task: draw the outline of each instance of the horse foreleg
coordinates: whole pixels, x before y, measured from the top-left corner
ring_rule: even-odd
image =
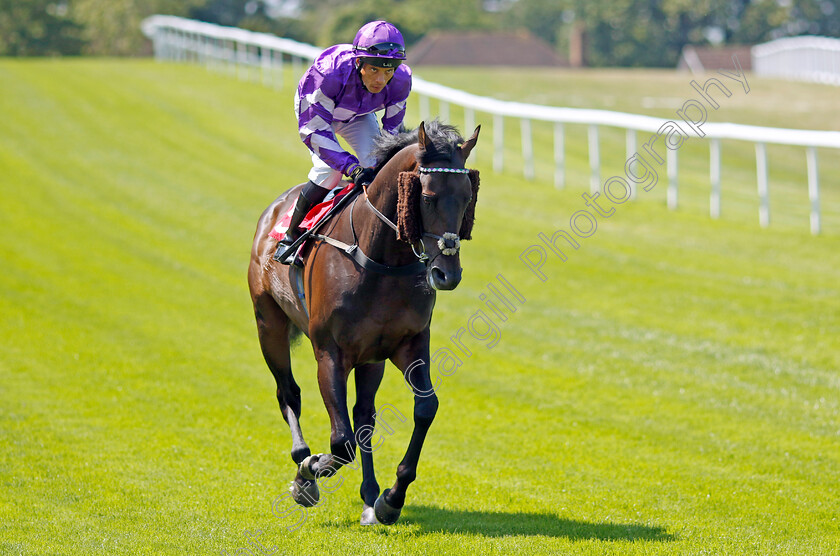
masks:
[[[426,435],[434,419],[438,406],[438,400],[431,382],[429,362],[429,333],[428,329],[416,336],[400,349],[391,360],[403,373],[414,394],[414,427],[407,450],[397,469],[395,486],[386,490],[377,499],[374,506],[376,518],[383,524],[392,524],[396,522],[404,505],[407,488],[415,479],[420,455]]]
[[[371,443],[371,438],[375,425],[375,396],[383,376],[385,362],[358,366],[355,371],[356,395],[356,403],[353,409],[353,420],[355,435],[359,447],[362,470],[362,481],[360,489],[360,494],[364,504],[361,520],[361,525],[372,525],[379,522],[375,519],[373,506],[379,494],[379,486],[375,476]]]
[[[356,442],[350,422],[347,406],[347,377],[349,373],[349,366],[342,360],[338,350],[328,350],[316,347],[315,351],[318,362],[318,379],[320,391],[331,421],[331,434],[330,439],[331,453],[314,455],[305,459],[299,467],[299,475],[306,479],[326,477],[331,477],[344,465],[352,463],[356,456]]]

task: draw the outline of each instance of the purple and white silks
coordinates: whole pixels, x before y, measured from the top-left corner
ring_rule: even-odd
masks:
[[[411,89],[411,69],[404,64],[397,67],[391,80],[381,92],[373,94],[364,87],[354,61],[356,56],[351,45],[336,45],[324,51],[312,65],[300,81],[295,101],[301,139],[317,158],[324,162],[331,169],[347,176],[361,163],[358,158],[347,152],[340,146],[336,138],[334,126],[341,127],[369,114],[383,110],[382,127],[386,133],[395,133],[404,119],[407,98]],[[371,147],[376,134],[371,134],[368,140]]]

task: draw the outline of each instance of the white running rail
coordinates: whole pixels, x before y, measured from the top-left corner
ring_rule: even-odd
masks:
[[[814,36],[798,36],[779,39],[754,46],[751,50],[753,69],[756,75],[767,77],[778,77],[786,79],[822,83],[840,86],[840,39]]]
[[[626,129],[627,168],[637,154],[637,131],[653,133],[645,146],[646,150],[654,137],[667,142],[662,130],[670,123],[654,117],[601,110],[554,107],[504,101],[475,95],[426,81],[414,76],[413,90],[419,97],[421,120],[429,117],[429,98],[438,99],[441,119],[447,120],[450,103],[464,108],[466,131],[475,127],[475,111],[493,115],[494,141],[493,169],[498,172],[503,171],[504,118],[515,118],[520,121],[525,178],[534,179],[534,156],[531,132],[531,120],[553,122],[555,133],[555,185],[561,189],[565,183],[564,124],[582,124],[588,126],[591,193],[601,192],[601,170],[599,142],[599,125]],[[302,75],[305,63],[317,57],[323,49],[276,36],[170,16],[155,15],[143,21],[142,30],[153,42],[157,59],[194,62],[225,70],[243,79],[258,79],[268,86],[281,87],[284,58],[291,61],[295,75]],[[710,215],[719,218],[721,197],[721,139],[743,140],[755,143],[759,202],[759,223],[763,228],[769,225],[769,194],[765,148],[766,143],[805,147],[810,205],[810,228],[813,235],[821,232],[817,148],[840,149],[840,132],[769,128],[726,123],[702,123],[703,137],[710,140]],[[678,193],[677,148],[667,144],[668,207],[677,208]],[[631,193],[635,197],[635,184],[630,183]]]

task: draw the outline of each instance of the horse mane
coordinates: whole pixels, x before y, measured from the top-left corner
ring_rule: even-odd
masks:
[[[430,142],[432,147],[423,151],[418,151],[418,163],[425,164],[436,161],[449,161],[458,147],[465,141],[455,126],[442,123],[437,118],[424,124],[427,138]],[[377,138],[372,155],[377,160],[376,171],[381,170],[384,165],[399,152],[407,146],[418,143],[418,129],[408,130],[402,127],[399,133],[392,135],[386,133]]]

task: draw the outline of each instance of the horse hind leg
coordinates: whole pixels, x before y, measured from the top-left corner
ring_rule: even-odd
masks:
[[[290,488],[294,501],[303,506],[314,506],[319,501],[319,490],[315,481],[301,476],[300,463],[310,456],[311,452],[303,437],[299,421],[301,410],[301,402],[300,389],[294,379],[291,368],[290,345],[291,322],[272,298],[266,295],[255,300],[255,314],[257,322],[259,340],[264,358],[275,379],[277,388],[276,395],[281,412],[290,429],[292,440],[291,458],[298,467],[298,472]]]
[[[301,410],[301,393],[292,373],[290,351],[290,333],[292,324],[273,299],[263,297],[255,302],[255,314],[257,322],[259,340],[264,358],[275,379],[277,388],[276,395],[281,412],[290,429],[293,442],[290,456],[297,465],[311,453],[303,437],[299,421]]]

